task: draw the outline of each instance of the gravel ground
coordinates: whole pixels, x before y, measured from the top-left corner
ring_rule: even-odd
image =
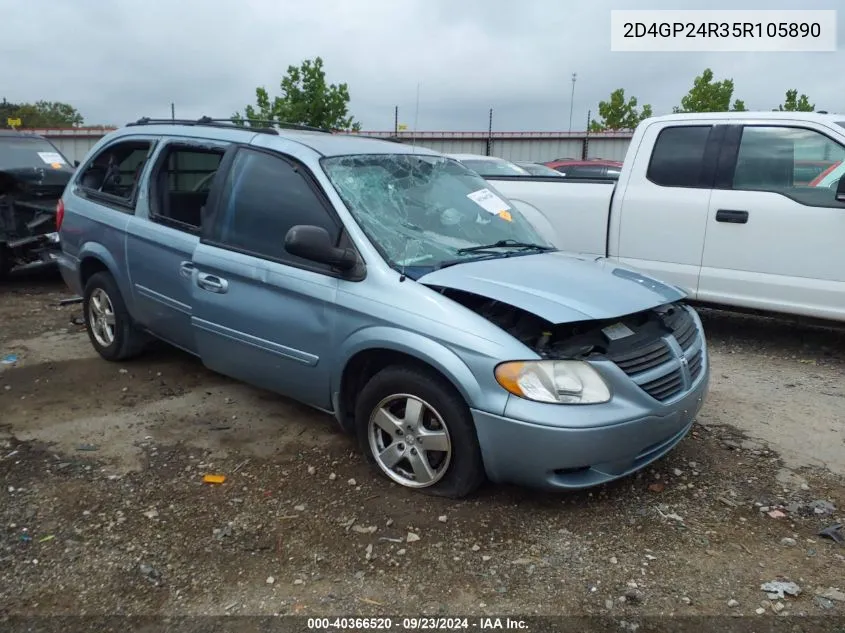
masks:
[[[691,434],[676,450],[642,474],[589,492],[553,494],[489,485],[471,499],[458,502],[410,494],[375,474],[330,417],[208,372],[194,358],[162,347],[131,363],[111,364],[96,358],[82,328],[72,322],[80,307],[55,305],[68,292],[50,272],[25,275],[6,285],[0,295],[0,358],[16,353],[17,361],[0,368],[0,615],[432,614],[557,614],[638,617],[646,615],[845,615],[845,548],[817,532],[844,518],[845,491],[845,333],[777,320],[702,311],[712,350],[713,379],[710,396]],[[796,583],[799,594],[770,597],[760,586],[771,581]],[[207,473],[227,475],[223,485],[202,483]]]

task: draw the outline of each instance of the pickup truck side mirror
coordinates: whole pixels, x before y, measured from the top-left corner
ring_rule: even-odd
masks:
[[[357,256],[352,249],[335,247],[332,243],[328,232],[324,228],[310,225],[299,225],[291,227],[285,237],[285,250],[291,254],[312,261],[329,265],[344,271],[352,270],[357,265]]]
[[[835,200],[839,202],[845,203],[845,176],[842,176],[839,180],[836,189],[835,196]]]

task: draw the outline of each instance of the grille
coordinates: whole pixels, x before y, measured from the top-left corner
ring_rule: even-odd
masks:
[[[692,380],[696,380],[701,373],[703,366],[703,356],[701,350],[698,350],[689,361],[689,369]]]
[[[659,366],[672,359],[671,351],[662,339],[658,339],[646,345],[624,354],[616,354],[609,358],[628,375],[632,375],[640,373]]]
[[[668,325],[673,331],[674,336],[682,349],[688,350],[696,340],[697,330],[695,323],[689,311],[684,309],[676,311],[668,320]]]
[[[640,385],[640,387],[656,399],[662,401],[667,400],[680,392],[683,387],[683,379],[681,369],[676,369],[668,374],[649,382]]]
[[[623,354],[617,354],[609,357],[612,361],[638,384],[640,388],[658,401],[667,401],[678,395],[685,389],[684,373],[679,360],[665,340],[661,338],[649,342]],[[679,308],[666,317],[665,323],[670,329],[675,340],[687,356],[687,363],[691,381],[695,380],[702,374],[703,362],[702,339],[695,321],[690,311],[684,308]],[[660,372],[660,367],[665,367],[665,371]]]

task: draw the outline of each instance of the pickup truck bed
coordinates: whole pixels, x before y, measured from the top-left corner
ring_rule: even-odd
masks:
[[[503,177],[484,177],[496,189],[514,203],[549,241],[562,250],[604,258],[608,253],[608,232],[611,202],[616,182],[611,180],[580,180],[551,177]]]

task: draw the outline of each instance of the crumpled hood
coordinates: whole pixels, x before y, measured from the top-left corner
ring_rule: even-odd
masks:
[[[585,259],[559,252],[553,252],[468,262],[455,265],[423,275],[417,281],[424,285],[463,291],[512,305],[532,313],[554,324],[596,319],[608,319],[630,314],[682,299],[686,296],[681,290],[605,259]]]

